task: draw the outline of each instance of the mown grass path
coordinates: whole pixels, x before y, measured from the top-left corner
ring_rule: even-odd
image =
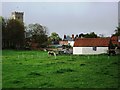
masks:
[[[3,50],[2,55],[2,82],[3,88],[117,88],[118,86],[118,73],[119,67],[118,69],[119,64],[119,60],[120,56],[115,56],[99,55],[84,56],[68,55],[58,55],[56,59],[52,56],[48,57],[47,52],[39,51],[21,51],[7,50]]]

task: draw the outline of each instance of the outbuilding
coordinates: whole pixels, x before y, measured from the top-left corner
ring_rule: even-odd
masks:
[[[77,38],[75,41],[73,48],[73,54],[76,55],[85,55],[94,54],[98,54],[107,53],[109,45],[110,39],[111,38]]]

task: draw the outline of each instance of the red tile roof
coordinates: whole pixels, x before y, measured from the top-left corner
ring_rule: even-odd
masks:
[[[116,40],[114,41],[118,40],[118,36],[112,36],[111,39],[112,41]]]
[[[95,47],[93,46],[102,47],[107,47],[109,44],[110,38],[79,38],[75,40],[74,47]]]
[[[118,42],[118,36],[112,36],[111,39],[112,43],[118,45],[120,45],[120,42]]]

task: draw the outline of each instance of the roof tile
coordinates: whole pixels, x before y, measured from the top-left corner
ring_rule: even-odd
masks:
[[[95,47],[93,46],[101,47],[99,46],[105,47],[109,45],[110,38],[79,38],[75,40],[74,47]]]

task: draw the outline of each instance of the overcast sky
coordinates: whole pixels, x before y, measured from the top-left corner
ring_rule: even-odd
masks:
[[[24,21],[26,25],[30,24],[31,23],[38,23],[48,27],[49,33],[54,32],[56,32],[62,37],[62,39],[64,34],[69,35],[75,34],[86,33],[94,32],[98,34],[104,34],[105,36],[109,36],[114,33],[114,31],[118,25],[118,3],[116,2],[6,2],[2,3],[2,16],[6,18],[8,18],[11,16],[11,12],[16,11],[23,11],[24,13]]]

